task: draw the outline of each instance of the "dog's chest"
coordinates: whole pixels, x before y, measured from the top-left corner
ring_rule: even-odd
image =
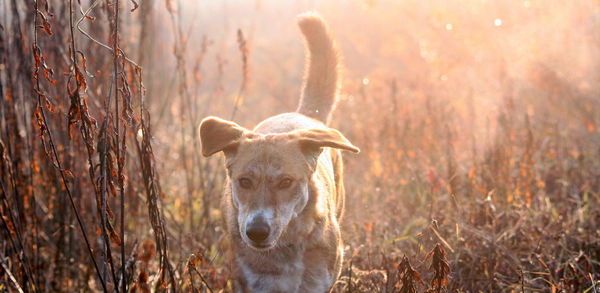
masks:
[[[305,250],[297,251],[292,251],[288,250],[280,253],[275,253],[257,258],[253,257],[239,258],[236,261],[238,272],[246,283],[241,286],[235,286],[246,288],[246,292],[326,292],[332,283],[333,277],[331,273],[327,268],[327,264],[326,257],[319,255],[312,255],[308,258]]]
[[[238,271],[245,281],[245,286],[249,292],[298,292],[302,282],[302,278],[305,268],[304,264],[300,258],[286,258],[287,261],[283,262],[276,260],[281,257],[273,256],[271,257],[267,256],[261,257],[259,261],[241,258],[237,259]]]

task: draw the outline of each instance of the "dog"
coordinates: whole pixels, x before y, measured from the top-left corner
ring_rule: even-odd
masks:
[[[343,248],[339,222],[342,216],[344,205],[343,166],[341,150],[358,153],[359,149],[338,131],[327,126],[336,103],[340,86],[339,57],[335,44],[323,19],[317,13],[305,13],[298,16],[298,24],[304,36],[307,50],[306,67],[299,107],[296,112],[276,115],[261,122],[251,131],[233,122],[214,117],[207,117],[200,123],[199,130],[203,155],[207,157],[219,152],[224,152],[227,174],[222,203],[232,254],[233,285],[235,292],[328,292],[340,274],[343,256]]]

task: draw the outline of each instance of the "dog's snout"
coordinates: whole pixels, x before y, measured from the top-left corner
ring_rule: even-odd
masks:
[[[270,227],[262,217],[260,217],[254,221],[250,223],[250,224],[247,228],[246,233],[249,239],[257,243],[260,243],[264,241],[269,237],[270,231]]]

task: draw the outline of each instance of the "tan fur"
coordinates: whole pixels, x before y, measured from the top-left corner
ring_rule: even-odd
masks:
[[[334,105],[338,88],[337,71],[338,57],[323,20],[315,14],[306,14],[299,17],[299,24],[304,35],[311,55],[307,72],[303,96],[297,113],[286,113],[268,118],[251,130],[246,129],[233,122],[214,117],[205,118],[200,125],[200,137],[202,141],[202,152],[206,157],[223,150],[226,158],[227,178],[222,204],[231,244],[233,277],[236,292],[327,292],[340,274],[343,252],[339,223],[343,209],[344,195],[341,154],[340,149],[358,153],[358,148],[354,146],[338,131],[325,126]],[[257,238],[256,226],[268,227],[268,232]]]
[[[299,16],[298,23],[301,30],[305,38],[307,49],[305,74],[300,103],[297,112],[324,122],[329,123],[331,112],[335,106],[337,96],[340,86],[340,81],[339,58],[335,43],[330,36],[327,26],[318,14],[309,12]]]

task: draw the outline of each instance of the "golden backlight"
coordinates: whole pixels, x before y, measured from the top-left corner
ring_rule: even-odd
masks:
[[[341,228],[346,250],[342,273],[332,292],[597,292],[600,288],[600,1],[596,0],[430,0],[211,0],[9,1],[0,1],[0,218],[0,291],[51,292],[123,291],[121,265],[127,265],[127,291],[228,292],[232,290],[220,200],[225,177],[223,156],[201,157],[197,131],[201,119],[213,114],[250,129],[267,117],[297,109],[306,55],[295,15],[310,10],[318,11],[327,22],[343,58],[343,84],[331,124],[361,150],[360,154],[344,153],[346,208]]]

